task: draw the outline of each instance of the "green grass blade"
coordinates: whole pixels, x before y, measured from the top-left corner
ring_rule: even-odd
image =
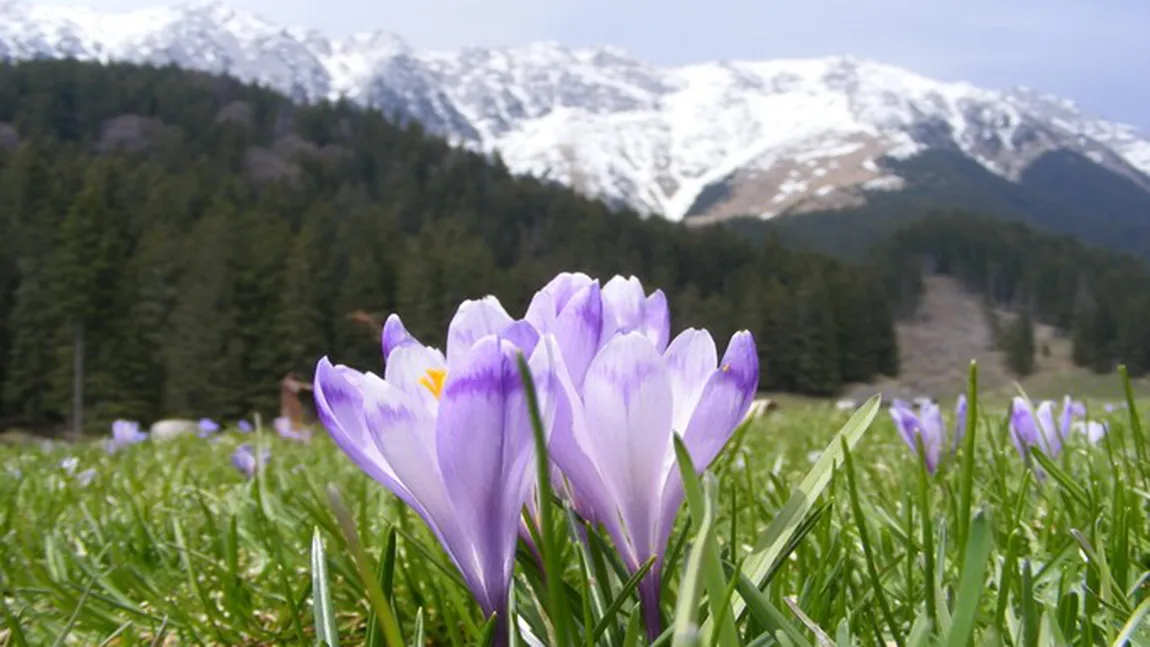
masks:
[[[313,607],[317,644],[332,647],[338,647],[339,643],[337,630],[329,587],[325,552],[322,538],[318,526],[313,529],[313,536],[311,550],[311,564],[313,587]]]
[[[776,561],[783,552],[793,534],[829,483],[834,472],[843,457],[843,448],[853,448],[870,426],[877,414],[881,404],[881,396],[876,395],[869,399],[847,422],[826,448],[763,534],[750,557],[745,561],[741,570],[758,589],[762,588]],[[741,618],[746,608],[745,600],[736,600],[732,610],[736,618]]]
[[[705,585],[703,581],[704,560],[707,544],[714,529],[714,508],[715,488],[713,479],[708,479],[705,488],[704,507],[703,516],[700,520],[694,543],[689,552],[676,606],[673,624],[672,647],[697,647],[702,644],[701,635],[697,621],[698,603]]]
[[[728,589],[718,546],[712,537],[708,535],[703,540],[702,571],[712,618],[719,618],[721,623],[717,628],[705,627],[701,639],[710,643],[712,635],[717,636],[717,644],[723,647],[738,647],[736,630],[734,617],[728,609],[723,609],[724,590]],[[706,502],[704,492],[688,450],[680,437],[676,434],[672,437],[680,476],[683,483],[689,508],[693,519],[702,519],[706,513]]]
[[[356,564],[360,578],[364,582],[370,605],[375,613],[387,647],[405,647],[405,643],[394,615],[384,596],[377,580],[372,577],[375,571],[371,566],[370,559],[364,550],[358,536],[354,521],[334,486],[329,486],[329,499],[334,512],[343,532]]]
[[[976,616],[985,584],[985,573],[993,544],[993,535],[985,513],[978,513],[972,521],[961,573],[955,607],[946,641],[947,647],[964,647],[970,644],[973,634]],[[1007,595],[1007,592],[1000,591],[1000,595]]]
[[[567,647],[572,644],[568,624],[569,619],[563,588],[562,574],[561,547],[555,535],[550,482],[550,463],[545,432],[539,407],[538,397],[527,360],[521,352],[518,357],[518,367],[524,386],[532,427],[536,458],[536,483],[538,494],[538,509],[541,540],[539,548],[543,557],[548,598],[547,611],[556,635],[557,647]]]

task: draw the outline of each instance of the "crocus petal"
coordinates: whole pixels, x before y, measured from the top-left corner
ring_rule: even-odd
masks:
[[[965,394],[960,394],[957,399],[955,412],[954,449],[957,449],[961,443],[965,435],[967,423],[967,410],[968,406],[967,399]]]
[[[919,419],[922,424],[920,436],[922,440],[924,454],[923,458],[929,473],[934,474],[940,462],[942,447],[945,441],[945,432],[944,421],[939,407],[932,403],[927,403],[921,407]]]
[[[900,436],[912,451],[917,452],[917,438],[922,426],[916,413],[904,402],[896,400],[889,410],[890,415]]]
[[[447,491],[455,502],[460,525],[470,531],[482,584],[482,589],[473,591],[488,613],[502,609],[510,575],[519,518],[525,499],[512,500],[520,491],[519,483],[508,483],[507,479],[516,465],[525,462],[523,456],[532,452],[531,425],[524,388],[518,371],[516,347],[509,341],[490,336],[479,339],[463,357],[452,363],[442,397],[436,433],[440,472],[444,474]]]
[[[1081,402],[1076,402],[1068,395],[1064,397],[1058,428],[1061,438],[1065,439],[1071,431],[1071,427],[1076,418],[1084,416],[1086,412],[1085,407]]]
[[[759,360],[752,334],[742,330],[732,337],[719,369],[712,371],[696,400],[697,405],[683,434],[683,440],[696,470],[699,474],[708,467],[726,444],[751,407],[759,385]],[[684,491],[678,467],[673,461],[666,466],[658,531],[655,539],[656,550],[662,550],[670,536],[677,511],[683,500]],[[667,348],[669,357],[673,348]]]
[[[448,364],[453,365],[465,355],[478,340],[489,335],[498,334],[514,322],[496,297],[490,295],[480,299],[463,301],[449,325],[446,354]]]
[[[643,313],[646,299],[641,282],[634,276],[627,278],[616,275],[602,287],[602,297],[604,304],[604,325],[603,332],[604,340],[618,332],[627,332],[640,330],[643,323]]]
[[[703,388],[692,415],[683,435],[683,439],[697,470],[701,471],[710,465],[746,415],[757,391],[759,382],[759,359],[752,335],[746,331],[741,331],[732,336],[719,368],[711,374]]]
[[[666,349],[670,336],[670,313],[666,297],[662,290],[657,289],[646,298],[643,314],[642,325],[642,331],[654,342],[657,349],[661,352]]]
[[[481,572],[474,555],[457,522],[458,513],[448,493],[438,460],[435,438],[435,417],[401,390],[372,374],[366,374],[360,384],[363,394],[363,416],[376,450],[391,467],[396,478],[419,505],[413,506],[436,535],[471,586],[481,581],[477,574]]]
[[[612,495],[592,457],[591,441],[588,437],[583,403],[567,373],[559,371],[557,375],[560,388],[565,397],[561,398],[549,447],[552,460],[558,466],[568,482],[573,506],[576,512],[591,524],[604,523],[615,540],[623,546],[623,534],[616,515],[608,514],[601,518],[606,511],[615,511]]]
[[[415,343],[408,343],[394,349],[389,357],[385,366],[384,379],[421,403],[428,411],[435,412],[439,407],[438,395],[428,388],[429,371],[447,371],[447,362],[440,351]]]
[[[701,396],[705,385],[717,369],[718,357],[713,339],[708,331],[689,328],[680,333],[671,343],[664,355],[667,362],[674,401],[673,428],[680,434],[685,432]]]
[[[1041,435],[1033,412],[1025,399],[1016,396],[1012,401],[1011,412],[1011,439],[1020,455],[1024,460],[1028,458],[1029,447],[1038,442]]]
[[[580,272],[564,272],[557,275],[535,295],[528,309],[527,319],[537,325],[543,322],[539,319],[532,318],[531,312],[536,311],[537,315],[549,312],[555,314],[563,310],[574,295],[594,282],[588,275]]]
[[[551,331],[554,327],[558,311],[553,295],[545,291],[541,290],[533,296],[523,319],[534,326],[538,332]]]
[[[338,446],[366,473],[422,515],[426,515],[422,506],[399,481],[391,467],[380,452],[366,425],[363,410],[364,398],[360,387],[365,375],[345,366],[333,366],[326,356],[317,363],[313,389],[318,416]]]
[[[513,322],[500,331],[499,336],[509,341],[528,357],[533,353],[540,338],[540,334],[535,327],[526,321],[521,320]]]
[[[1053,413],[1054,403],[1049,401],[1044,401],[1039,406],[1035,416],[1039,429],[1041,442],[1040,446],[1045,454],[1051,457],[1057,457],[1061,451],[1061,434],[1056,426]]]
[[[397,314],[393,313],[388,316],[383,327],[381,335],[381,343],[383,356],[385,361],[389,358],[391,354],[395,349],[407,344],[418,344],[418,341],[407,331],[400,318]]]
[[[635,569],[659,548],[653,545],[663,480],[662,473],[667,454],[671,451],[673,398],[671,383],[665,361],[651,341],[640,333],[625,333],[611,339],[591,363],[585,380],[583,397],[587,428],[595,461],[614,499],[628,534],[628,545],[618,547],[629,567]]]
[[[1109,430],[1107,422],[1087,421],[1081,430],[1091,444],[1098,444],[1106,436]]]
[[[555,337],[563,356],[568,371],[574,384],[581,384],[592,359],[600,346],[603,323],[603,307],[600,287],[597,282],[591,282],[570,296],[555,318],[552,326],[549,330]]]

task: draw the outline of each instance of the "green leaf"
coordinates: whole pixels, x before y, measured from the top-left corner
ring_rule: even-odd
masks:
[[[352,553],[360,578],[364,582],[370,605],[375,614],[387,647],[404,647],[405,643],[393,613],[384,596],[378,581],[371,576],[376,571],[372,567],[370,558],[362,547],[354,521],[334,486],[329,486],[328,491],[329,499],[348,546]]]
[[[971,523],[954,612],[952,616],[946,643],[947,647],[964,647],[971,643],[975,620],[985,583],[985,573],[993,544],[992,532],[985,513],[979,512]],[[1000,591],[1000,595],[1008,595],[1008,592]]]
[[[823,452],[761,537],[752,554],[743,564],[741,570],[757,589],[762,589],[776,562],[781,556],[795,531],[801,526],[804,518],[828,484],[843,455],[843,448],[853,448],[870,426],[877,414],[881,405],[881,396],[875,395],[855,412]],[[741,618],[746,609],[746,601],[737,598],[733,606],[734,617]]]
[[[717,644],[723,647],[738,647],[738,638],[734,618],[729,609],[723,609],[724,593],[728,587],[718,546],[713,537],[707,536],[702,547],[702,574],[706,586],[708,600],[711,610],[711,618],[720,617],[720,626],[714,629],[704,628],[703,639],[709,644],[715,644],[708,630],[716,632],[718,640]],[[706,513],[706,503],[704,493],[688,450],[679,435],[675,434],[673,438],[674,447],[680,476],[683,482],[689,508],[693,519],[702,519]]]
[[[707,544],[714,530],[715,504],[716,488],[714,479],[707,479],[703,514],[696,533],[694,543],[689,552],[683,577],[680,586],[675,611],[672,642],[673,647],[697,647],[702,644],[700,630],[697,622],[698,604],[704,585],[703,580],[704,560]]]
[[[338,647],[338,636],[329,588],[325,551],[319,528],[315,526],[313,533],[311,552],[311,564],[313,587],[313,606],[317,645],[325,644],[329,647]]]

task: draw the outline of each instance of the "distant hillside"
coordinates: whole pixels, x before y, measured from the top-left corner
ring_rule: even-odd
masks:
[[[768,221],[745,219],[730,222],[729,227],[755,239],[773,231],[790,242],[849,257],[856,257],[900,227],[938,212],[958,211],[973,212],[1019,222],[1057,234],[1071,235],[1085,242],[1150,259],[1150,177],[1120,173],[1100,166],[1079,154],[1067,151],[1048,152],[1037,159],[1022,173],[1018,183],[1004,179],[957,152],[928,151],[909,160],[888,160],[884,163],[906,180],[907,186],[900,191],[869,193],[865,205],[833,210],[780,216]]]
[[[922,220],[896,232],[873,250],[872,260],[882,272],[894,310],[906,321],[922,311],[924,303],[939,298],[927,289],[927,281],[935,275],[950,276],[992,309],[1009,313],[1028,313],[1034,321],[1061,330],[1069,345],[1073,364],[1101,373],[1108,372],[1121,362],[1136,376],[1150,372],[1150,278],[1150,264],[1143,260],[1091,247],[1069,237],[1052,235],[1018,224],[960,214]],[[945,331],[954,331],[947,315],[935,312]],[[956,333],[954,339],[966,337]]]
[[[980,388],[987,392],[1007,390],[1020,378],[1007,370],[1003,351],[999,349],[981,297],[964,288],[958,280],[947,276],[935,275],[925,278],[923,294],[914,312],[897,323],[901,370],[898,378],[884,379],[872,384],[853,385],[847,393],[862,397],[878,391],[890,396],[909,398],[920,396],[951,397],[965,389],[969,365],[972,360],[978,362]],[[1091,372],[1074,364],[1071,342],[1066,332],[1046,324],[1038,324],[1035,331],[1038,348],[1035,374],[1026,377],[1026,382],[1050,381],[1056,377],[1069,386],[1086,381]],[[1012,316],[1008,311],[998,310],[994,313],[1005,323]]]
[[[773,241],[757,246],[722,230],[699,231],[604,206],[568,190],[513,175],[496,160],[451,146],[415,125],[398,126],[376,112],[345,104],[297,105],[284,96],[229,79],[181,70],[57,61],[0,65],[0,420],[32,426],[58,425],[69,411],[75,341],[82,333],[89,424],[99,427],[120,416],[148,421],[167,415],[227,417],[275,412],[279,379],[290,369],[307,377],[321,354],[364,368],[379,367],[378,324],[387,313],[399,311],[414,335],[439,345],[459,301],[494,293],[520,317],[534,290],[560,270],[582,270],[603,278],[635,274],[668,296],[675,327],[708,327],[721,346],[737,328],[749,328],[759,340],[764,386],[814,394],[834,394],[846,382],[897,373],[897,353],[889,305],[879,276],[865,267],[847,266],[823,255],[787,249]]]

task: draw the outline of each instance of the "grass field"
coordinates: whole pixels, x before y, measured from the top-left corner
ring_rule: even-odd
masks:
[[[1150,607],[1150,477],[1145,430],[1128,410],[1105,414],[1099,400],[1091,402],[1090,416],[1107,419],[1111,433],[1097,446],[1074,433],[1062,455],[1036,472],[1026,467],[1011,444],[1000,406],[979,412],[976,434],[931,477],[895,431],[889,416],[873,402],[855,414],[795,400],[746,427],[728,446],[683,510],[670,547],[662,609],[669,626],[661,645],[837,645],[1150,645],[1150,630],[1142,624]],[[325,637],[342,645],[384,645],[398,633],[406,645],[479,645],[487,625],[454,571],[418,518],[355,467],[322,433],[308,444],[228,430],[213,442],[189,436],[164,443],[148,441],[109,456],[100,445],[0,446],[0,645],[310,645]],[[564,538],[545,558],[563,563],[563,588],[552,598],[531,554],[521,550],[512,613],[547,645],[555,645],[559,622],[579,645],[641,645],[637,598],[608,546],[593,533],[586,543]],[[269,445],[272,459],[254,480],[245,479],[231,464],[231,453],[243,441]],[[348,512],[342,526],[328,486]],[[566,533],[571,517],[558,516],[555,530]],[[842,448],[857,441],[845,462]]]

